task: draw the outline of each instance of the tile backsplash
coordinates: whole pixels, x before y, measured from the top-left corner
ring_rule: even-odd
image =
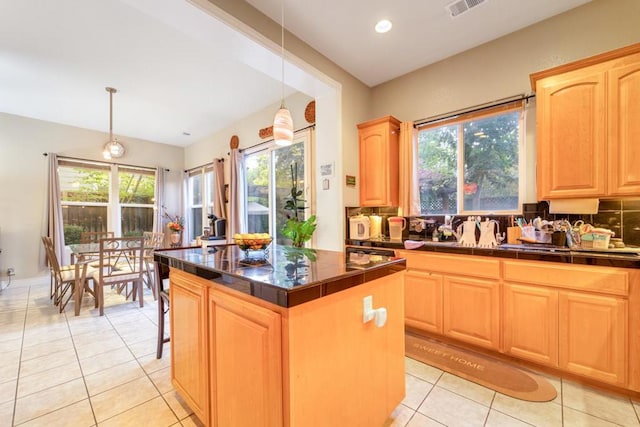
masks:
[[[615,237],[622,239],[626,245],[640,246],[640,199],[612,199],[610,200],[600,200],[598,214],[575,215],[549,214],[548,202],[530,203],[524,204],[521,217],[528,221],[538,217],[549,220],[567,219],[572,223],[578,220],[582,220],[595,226],[609,229],[615,232]],[[402,234],[405,239],[427,240],[431,238],[434,227],[444,224],[444,215],[426,215],[415,218],[432,220],[433,224],[428,224],[420,232],[416,231],[416,219],[408,216],[407,221],[408,226]],[[364,215],[382,215],[382,233],[388,237],[387,217],[397,215],[397,207],[346,207],[347,238],[349,234],[349,217],[360,213]],[[498,221],[500,233],[504,232],[509,224],[509,216],[493,215],[481,215],[482,218],[490,218]],[[455,216],[454,227],[467,216]]]

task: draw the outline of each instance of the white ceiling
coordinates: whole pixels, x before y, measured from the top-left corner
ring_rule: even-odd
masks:
[[[279,55],[262,47],[184,0],[0,0],[0,112],[13,114],[107,132],[109,124],[109,97],[105,86],[115,87],[113,128],[115,134],[180,146],[186,146],[278,101],[281,95]],[[450,19],[445,9],[450,0],[334,0],[314,1],[284,0],[285,22],[287,29],[368,85],[375,85],[470,48],[584,3],[590,0],[488,0],[458,18]],[[255,7],[280,23],[280,0],[247,0]],[[375,34],[373,26],[382,16],[391,19],[395,27],[385,35]],[[297,68],[288,65],[286,73],[296,81]],[[295,91],[287,86],[287,94]],[[298,81],[310,78],[302,75]]]
[[[446,6],[457,0],[334,0],[312,1],[288,0],[245,0],[280,24],[281,6],[284,2],[284,27],[367,85],[374,86],[453,55],[477,46],[583,4],[592,0],[488,0],[451,19]],[[393,23],[393,28],[387,34],[379,34],[374,31],[375,24],[384,17]]]

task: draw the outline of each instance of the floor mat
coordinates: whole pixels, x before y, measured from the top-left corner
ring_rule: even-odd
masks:
[[[461,348],[439,342],[435,340],[407,332],[405,336],[405,346],[406,356],[443,370],[452,374],[484,386],[506,395],[516,398],[529,401],[542,402],[553,400],[557,394],[556,390],[552,384],[544,378],[530,372],[515,367],[488,356]]]

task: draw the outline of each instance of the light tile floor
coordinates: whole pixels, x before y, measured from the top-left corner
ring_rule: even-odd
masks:
[[[0,426],[197,426],[201,424],[173,388],[170,381],[170,357],[168,344],[162,359],[156,360],[157,306],[147,289],[145,296],[145,308],[139,308],[137,303],[125,302],[122,296],[106,292],[105,316],[99,317],[90,297],[85,297],[80,317],[73,316],[73,302],[68,305],[65,313],[59,314],[48,297],[49,280],[45,277],[15,282],[0,293]],[[559,392],[554,402],[534,403],[511,398],[414,360],[406,358],[406,397],[384,425],[414,427],[431,426],[640,426],[640,402],[602,392],[565,380],[548,377]]]

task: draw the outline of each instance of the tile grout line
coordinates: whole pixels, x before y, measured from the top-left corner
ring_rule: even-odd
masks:
[[[31,291],[31,284],[27,290],[26,301],[26,306],[24,316],[22,329],[20,351],[18,363],[18,370],[16,376],[16,382],[14,395],[12,419],[11,420],[11,426],[15,425],[15,419],[17,404],[18,396],[17,398],[18,389],[20,382],[20,373],[22,362],[22,356],[24,348],[24,343],[26,327],[27,319],[29,310],[29,306]]]

